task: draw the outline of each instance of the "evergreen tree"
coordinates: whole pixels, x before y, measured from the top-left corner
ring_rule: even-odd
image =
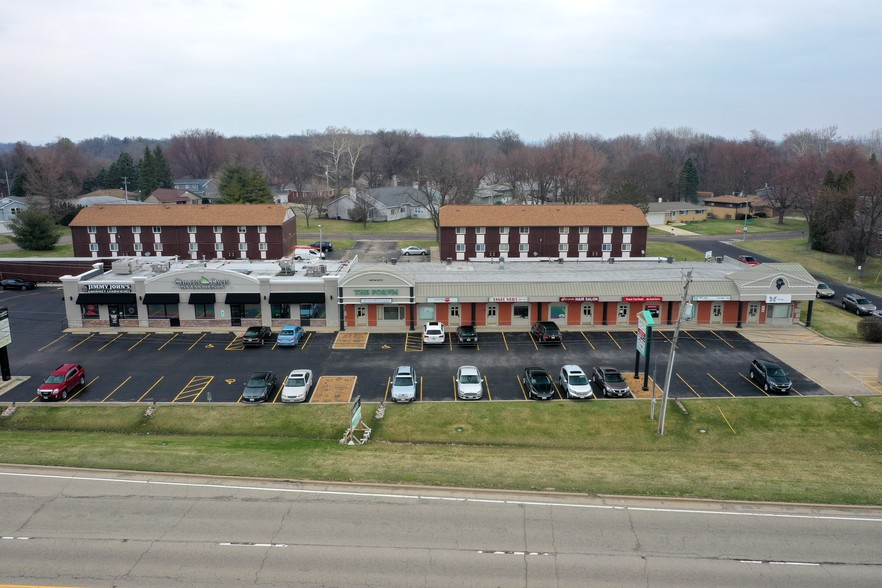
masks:
[[[154,173],[157,183],[157,187],[171,189],[174,187],[174,180],[172,175],[170,166],[160,146],[158,144],[154,150],[153,156],[154,166]]]
[[[47,251],[52,249],[58,241],[61,235],[50,213],[40,208],[35,200],[31,197],[28,201],[28,209],[20,211],[8,224],[13,233],[13,240],[20,249],[35,251]]]
[[[619,188],[615,189],[606,201],[611,204],[631,204],[641,209],[646,214],[649,210],[649,205],[646,193],[640,190],[634,182],[630,180],[625,180]]]
[[[678,193],[679,199],[695,203],[698,201],[697,195],[697,191],[699,184],[699,175],[698,170],[691,158],[688,158],[683,165],[679,174]]]
[[[221,202],[229,204],[240,203],[273,203],[272,194],[268,182],[260,171],[255,168],[249,168],[237,163],[229,163],[223,168],[219,184],[219,191],[222,196]]]
[[[137,168],[131,156],[127,153],[123,151],[119,156],[116,162],[111,165],[106,175],[107,185],[103,186],[107,189],[123,189],[127,187],[128,191],[133,192],[137,190],[138,186],[138,175]]]
[[[141,193],[142,197],[146,198],[158,187],[158,183],[156,179],[156,167],[153,155],[148,146],[145,146],[143,157],[138,165],[138,189]]]

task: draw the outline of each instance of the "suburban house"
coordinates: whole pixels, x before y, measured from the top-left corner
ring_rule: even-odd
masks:
[[[7,223],[15,218],[18,213],[22,211],[27,210],[28,206],[24,198],[11,196],[0,199],[0,233],[11,233]]]
[[[428,195],[417,188],[397,186],[361,190],[356,190],[356,196],[346,194],[328,202],[326,209],[328,218],[352,220],[356,211],[361,207],[366,209],[368,220],[372,222],[381,222],[397,220],[405,218],[431,218]]]
[[[178,189],[172,189],[160,188],[153,191],[148,197],[144,199],[144,203],[157,204],[200,204],[201,200],[200,196],[186,190]]]
[[[100,189],[88,193],[79,197],[72,199],[72,203],[77,206],[91,206],[99,204],[141,204],[139,197],[139,193],[120,189]]]
[[[705,206],[684,201],[664,202],[649,202],[646,217],[650,226],[660,226],[677,223],[703,221],[707,220],[707,209]]]
[[[708,217],[724,219],[744,219],[745,215],[752,216],[770,216],[774,215],[774,210],[766,198],[754,195],[749,196],[735,195],[727,195],[705,198],[701,199],[707,210]]]
[[[201,204],[188,206],[168,205],[116,206],[93,206],[81,210],[70,224],[74,253],[75,257],[159,256],[177,256],[182,259],[278,259],[288,255],[296,243],[296,227],[295,214],[289,208],[273,204],[226,204],[208,205]]]
[[[274,196],[274,200],[279,204],[310,202],[310,203],[323,202],[328,202],[333,199],[336,193],[334,189],[324,186],[306,186],[302,191],[298,189],[296,185],[290,183],[281,187],[281,191]]]
[[[217,184],[213,179],[200,179],[182,178],[174,180],[174,189],[181,190],[185,190],[199,197],[200,201],[205,204],[213,203],[219,201],[221,197]]]
[[[645,257],[648,223],[644,214],[639,208],[629,205],[572,205],[550,204],[549,205],[469,206],[450,205],[440,208],[440,259],[458,260],[554,258],[558,259]]]

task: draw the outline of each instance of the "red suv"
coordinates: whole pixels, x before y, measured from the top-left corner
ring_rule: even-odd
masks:
[[[82,365],[69,363],[61,365],[53,371],[43,384],[40,385],[37,391],[37,395],[44,400],[59,399],[67,399],[70,392],[85,384],[85,372]]]

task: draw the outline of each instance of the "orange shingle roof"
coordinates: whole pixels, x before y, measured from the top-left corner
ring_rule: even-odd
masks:
[[[293,214],[288,207],[275,204],[230,204],[188,205],[184,206],[155,204],[151,205],[128,206],[124,205],[93,206],[81,210],[71,222],[69,226],[224,226],[255,225],[278,226],[284,222],[288,214]]]
[[[550,204],[525,206],[450,205],[440,208],[440,226],[604,226],[649,226],[644,213],[637,207],[630,205],[602,205],[598,204],[576,205]]]

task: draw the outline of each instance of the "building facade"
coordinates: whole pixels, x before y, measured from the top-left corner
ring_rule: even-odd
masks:
[[[598,259],[644,257],[649,225],[643,212],[636,207],[628,205],[565,205],[552,204],[531,206],[443,206],[439,214],[440,235],[440,256],[442,260],[527,259],[535,258],[572,259]]]

